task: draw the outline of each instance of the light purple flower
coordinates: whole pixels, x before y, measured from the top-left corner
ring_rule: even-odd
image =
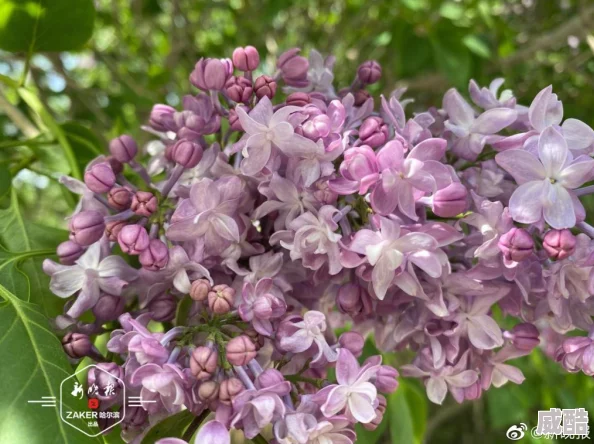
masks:
[[[211,420],[203,425],[200,429],[198,433],[195,438],[195,444],[231,444],[231,439],[229,431],[221,422],[215,420]]]
[[[249,282],[245,283],[242,290],[242,297],[243,301],[238,307],[241,318],[245,321],[251,322],[255,330],[259,333],[265,336],[271,336],[273,333],[273,328],[271,320],[281,317],[286,311],[286,304],[282,292],[273,284],[273,280],[269,278],[265,278],[258,281],[255,286]]]
[[[250,439],[255,437],[267,425],[285,416],[286,408],[280,397],[288,394],[290,390],[290,383],[278,384],[273,387],[260,390],[245,390],[233,400],[233,409],[236,413],[231,422],[231,426],[237,428],[240,423],[246,437]]]
[[[297,330],[290,335],[281,337],[280,344],[283,349],[295,353],[299,353],[307,351],[315,345],[318,351],[311,364],[319,363],[323,358],[328,362],[333,362],[337,360],[338,356],[336,352],[329,345],[325,337],[324,333],[327,327],[326,318],[323,313],[311,310],[305,313],[302,320],[292,323],[292,327]]]
[[[511,90],[507,89],[500,92],[499,91],[505,80],[502,78],[496,78],[490,83],[488,88],[486,87],[480,88],[474,80],[470,80],[469,87],[469,93],[473,102],[478,106],[486,110],[494,108],[515,108],[516,100]]]
[[[132,374],[131,383],[134,386],[142,386],[140,395],[143,400],[155,400],[160,401],[167,411],[174,413],[180,410],[186,398],[185,391],[188,386],[188,380],[186,376],[178,366],[173,364],[164,364],[162,367],[154,363],[150,363],[140,367]],[[159,405],[154,403],[146,403],[145,408],[150,413],[154,413],[159,410]]]
[[[552,227],[557,229],[570,228],[576,225],[577,215],[584,214],[584,208],[572,190],[580,186],[591,178],[594,165],[594,159],[584,156],[574,159],[567,147],[567,143],[561,134],[552,127],[547,127],[540,136],[538,147],[538,157],[526,151],[517,149],[508,150],[500,153],[496,156],[497,163],[512,175],[519,186],[510,199],[509,207],[512,218],[518,222],[532,224],[539,222],[543,219]]]
[[[320,411],[327,417],[332,417],[345,410],[347,417],[351,417],[358,422],[365,423],[371,422],[376,416],[375,408],[377,403],[377,388],[369,381],[377,372],[381,363],[381,359],[372,361],[361,367],[351,352],[341,347],[338,352],[338,358],[336,366],[336,376],[338,384],[329,386],[324,389],[324,393],[327,393],[327,398]]]
[[[50,290],[59,297],[66,298],[81,290],[73,305],[69,309],[67,314],[75,319],[85,311],[93,307],[99,299],[101,291],[114,295],[120,295],[125,287],[137,278],[137,271],[132,268],[119,256],[114,255],[102,258],[100,242],[91,245],[83,255],[71,266],[57,264],[49,260],[44,261],[44,269],[51,271]]]
[[[316,143],[294,132],[293,125],[286,120],[291,114],[301,110],[300,106],[286,106],[273,113],[273,107],[268,97],[263,97],[249,114],[239,105],[235,109],[247,138],[243,151],[244,160],[242,164],[242,170],[244,174],[253,175],[262,170],[269,160],[274,146],[287,155],[301,157],[324,151]]]

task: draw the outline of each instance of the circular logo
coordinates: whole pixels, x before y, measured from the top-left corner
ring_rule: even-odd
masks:
[[[518,425],[513,425],[509,427],[506,433],[506,437],[509,439],[514,441],[522,439],[525,435],[525,430],[526,432],[527,428],[526,424],[522,423]]]

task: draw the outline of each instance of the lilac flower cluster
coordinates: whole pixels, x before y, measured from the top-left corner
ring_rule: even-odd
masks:
[[[504,80],[496,79],[487,89],[470,82],[468,102],[455,88],[445,94],[442,106],[406,117],[404,89],[376,101],[365,88],[381,78],[381,67],[373,60],[361,64],[352,85],[336,92],[333,85],[333,59],[312,50],[306,59],[294,48],[279,56],[273,75],[260,74],[260,57],[255,47],[236,48],[231,59],[200,59],[189,79],[198,92],[184,97],[182,109],[156,104],[144,129],[155,138],[141,151],[130,135],[112,139],[109,154],[89,163],[82,182],[65,176],[61,182],[83,198],[69,222],[70,239],[58,247],[59,264],[47,259],[44,266],[55,295],[69,299],[55,325],[67,333],[63,345],[70,358],[92,357],[108,372],[123,379],[129,391],[151,402],[125,415],[123,438],[138,441],[158,420],[187,408],[198,418],[212,410],[215,418],[200,429],[197,442],[229,443],[231,429],[241,430],[248,439],[272,432],[276,443],[354,443],[357,422],[372,430],[382,421],[387,395],[397,389],[399,372],[374,355],[359,363],[365,338],[372,336],[381,351],[409,350],[416,354],[411,364],[400,367],[401,376],[421,378],[431,401],[441,404],[449,392],[456,401],[477,399],[489,387],[524,381],[522,371],[506,362],[530,353],[539,343],[539,328],[563,334],[579,328],[590,336],[561,339],[555,356],[567,370],[594,374],[594,228],[588,224],[580,196],[594,192],[586,183],[594,179],[594,131],[581,121],[563,118],[563,106],[549,86],[540,92],[529,107],[518,105],[511,91],[498,92]],[[111,330],[107,356],[103,356],[88,337]],[[122,399],[105,399],[102,408],[118,408]],[[353,328],[337,337],[333,330],[348,325]],[[89,374],[95,384],[107,384],[101,377]],[[81,320],[90,310],[95,322]],[[184,442],[174,437],[160,443]]]

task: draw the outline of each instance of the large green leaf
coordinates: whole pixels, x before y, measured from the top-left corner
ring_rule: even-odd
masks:
[[[54,317],[62,312],[64,300],[57,297],[49,291],[49,278],[43,273],[41,265],[44,258],[53,255],[58,244],[67,238],[67,232],[49,227],[40,226],[26,221],[18,205],[16,191],[12,190],[7,208],[0,209],[0,282],[20,299],[40,305],[45,315],[49,317]]]
[[[63,351],[59,340],[49,329],[49,324],[37,306],[21,300],[0,284],[0,324],[2,328],[0,335],[0,355],[3,359],[0,368],[0,381],[2,381],[2,401],[0,405],[0,443],[54,443],[59,444],[97,442],[62,421],[60,417],[60,384],[66,378],[72,375],[72,369]],[[75,397],[64,397],[64,405],[73,410],[85,410],[84,404]],[[39,400],[46,395],[56,397],[56,407],[43,407],[37,403],[27,403],[31,400]],[[83,430],[87,426],[80,420],[76,425]]]
[[[92,130],[80,124],[73,122],[67,122],[60,125],[60,126],[74,153],[80,170],[83,171],[89,162],[101,154],[107,154],[100,139],[94,134]]]
[[[184,432],[192,421],[196,416],[186,409],[174,415],[170,416],[156,424],[149,430],[142,440],[142,444],[152,444],[160,439],[168,437],[181,438]]]
[[[0,0],[0,48],[12,52],[66,51],[80,49],[92,35],[95,16],[93,0]]]
[[[415,393],[406,384],[401,381],[400,387],[388,397],[388,407],[384,419],[389,423],[391,442],[395,444],[413,444],[422,442],[422,437],[424,430],[424,424],[426,420],[426,405],[419,404],[419,400],[415,398]],[[418,431],[415,429],[415,421],[419,422]]]

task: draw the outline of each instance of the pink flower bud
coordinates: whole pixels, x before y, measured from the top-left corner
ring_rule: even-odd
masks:
[[[169,258],[169,251],[167,245],[159,239],[151,239],[148,247],[140,253],[139,260],[143,267],[152,271],[157,271],[163,268],[167,265]]]
[[[173,114],[177,111],[172,107],[167,105],[161,104],[155,104],[152,109],[149,120],[149,123],[153,129],[161,132],[172,131],[176,128],[173,122]]]
[[[106,157],[106,161],[108,162],[111,167],[113,172],[116,176],[121,173],[122,173],[124,167],[123,164],[114,157],[110,155]]]
[[[70,235],[70,240],[75,242],[83,246],[88,246],[99,240],[103,235],[105,228],[104,216],[100,213],[96,211],[88,210],[90,211],[82,211],[73,216],[69,223]]]
[[[215,91],[219,91],[223,89],[226,82],[232,71],[232,67],[227,66],[230,65],[227,61],[223,60],[207,58],[206,59],[202,58],[196,63],[195,67],[190,76],[190,82],[196,87],[204,91],[214,90]]]
[[[84,249],[77,243],[72,241],[65,241],[58,245],[57,250],[57,254],[59,258],[61,264],[68,265],[74,264],[77,259],[84,253]]]
[[[123,227],[127,225],[127,221],[123,221],[111,221],[106,224],[105,232],[107,236],[110,241],[115,242],[118,240],[118,236]]]
[[[242,76],[238,77],[232,76],[226,83],[225,87],[225,91],[228,97],[232,100],[238,103],[248,103],[252,96],[253,90],[251,81]]]
[[[310,103],[311,103],[311,98],[309,94],[301,92],[295,92],[288,95],[285,102],[289,106],[298,106],[303,107]]]
[[[371,422],[363,424],[362,425],[366,430],[373,431],[378,427],[383,420],[384,415],[387,407],[387,402],[384,396],[380,394],[377,395],[378,405],[375,410],[376,416]]]
[[[122,211],[129,208],[131,204],[132,200],[132,193],[127,188],[121,187],[115,187],[110,190],[108,194],[108,202],[111,207],[119,211]]]
[[[218,382],[214,381],[206,381],[201,383],[198,389],[198,396],[199,400],[205,403],[211,403],[217,400],[219,395],[219,386]]]
[[[245,365],[257,356],[256,349],[254,343],[245,335],[240,335],[230,340],[226,346],[226,355],[227,359],[232,365],[239,366]]]
[[[73,332],[69,332],[63,337],[62,342],[63,348],[67,355],[74,359],[78,359],[87,356],[91,353],[92,349],[92,344],[88,336],[85,334]]]
[[[232,58],[233,64],[236,68],[242,71],[251,71],[255,70],[258,66],[260,62],[259,54],[256,48],[252,46],[247,46],[243,48],[241,47],[236,48],[233,52]]]
[[[506,260],[517,262],[522,261],[527,258],[532,254],[534,246],[534,242],[530,234],[524,229],[514,227],[509,231],[500,237],[498,244],[499,248],[502,252]]]
[[[122,297],[109,294],[103,294],[99,299],[93,308],[92,311],[97,321],[103,323],[115,320],[125,311],[125,299]]]
[[[148,217],[152,215],[156,211],[158,207],[158,202],[156,198],[153,193],[144,191],[137,191],[134,195],[132,199],[131,208],[137,215]]]
[[[357,74],[359,81],[365,85],[370,84],[376,83],[381,77],[382,71],[381,67],[378,62],[374,60],[370,60],[361,64],[358,69]]]
[[[266,75],[262,75],[255,80],[254,87],[254,91],[258,99],[260,99],[266,95],[269,99],[272,99],[276,93],[277,85],[273,78]]]
[[[111,140],[109,147],[111,153],[115,159],[122,163],[127,163],[131,161],[136,155],[138,151],[138,148],[136,143],[132,137],[128,135],[122,135]]]
[[[398,371],[394,368],[390,366],[386,365],[381,365],[377,372],[375,381],[375,385],[379,391],[386,393],[392,393],[397,389],[399,384],[397,379],[396,379],[399,375]]]
[[[320,115],[312,118],[306,122],[302,126],[303,136],[304,136],[312,140],[316,141],[320,138],[324,138],[330,134],[331,126],[330,118],[325,115]]]
[[[109,163],[105,162],[93,164],[85,173],[84,176],[84,182],[90,190],[96,193],[107,193],[114,185],[116,180],[115,175]]]
[[[229,109],[229,122],[230,128],[234,131],[243,131],[243,129],[240,122],[236,112],[234,108],[230,108],[232,109]],[[241,106],[247,112],[250,110],[244,105],[238,105]]]
[[[204,380],[211,377],[217,369],[218,365],[218,352],[214,349],[204,346],[198,346],[193,352],[190,359],[190,368],[193,375],[199,380]]]
[[[511,340],[511,342],[517,349],[522,350],[529,351],[538,346],[540,342],[538,329],[532,323],[520,323],[513,327],[511,331],[504,333],[504,337]]]
[[[147,232],[145,228],[136,224],[123,226],[118,235],[118,242],[123,252],[132,255],[137,255],[147,248],[148,248],[150,240]]]
[[[368,91],[362,89],[358,90],[354,93],[354,105],[357,106],[362,106],[371,96],[371,95]]]
[[[216,314],[224,314],[229,312],[234,306],[234,302],[235,290],[227,285],[215,285],[208,294],[208,301],[209,307],[212,312]]]
[[[356,357],[358,357],[362,354],[365,341],[361,334],[352,331],[343,333],[339,338],[339,343],[340,347],[347,349]]]
[[[273,368],[269,368],[260,374],[256,380],[256,384],[255,384],[258,389],[264,389],[269,388],[284,382],[285,379],[281,372]]]
[[[368,146],[360,146],[352,148],[346,150],[344,154],[344,160],[340,166],[340,171],[343,176],[344,177],[350,180],[360,182],[369,177],[378,173],[378,167],[375,152]]]
[[[380,117],[372,116],[365,119],[359,129],[359,137],[362,143],[373,148],[379,147],[385,143],[389,135],[387,126]]]
[[[245,390],[243,384],[239,379],[235,377],[231,377],[231,378],[223,380],[220,385],[219,396],[219,401],[226,405],[230,405],[235,397]]]
[[[576,246],[576,239],[569,229],[564,229],[560,230],[549,230],[545,235],[543,239],[543,248],[551,259],[562,260],[570,256],[575,252]]]
[[[171,151],[171,158],[179,164],[188,169],[193,168],[199,163],[202,158],[203,152],[202,147],[197,143],[183,139],[174,144]]]
[[[177,308],[177,299],[172,295],[168,293],[164,293],[157,296],[151,300],[147,307],[151,314],[152,319],[157,322],[165,322],[173,320],[175,316]]]
[[[349,283],[341,286],[338,291],[337,298],[337,305],[340,311],[353,317],[358,315],[364,310],[363,296],[363,290],[358,284]]]
[[[309,66],[309,62],[306,58],[299,55],[300,49],[298,48],[293,48],[281,54],[277,62],[277,66],[281,71],[284,82],[289,86],[298,87],[305,87],[309,84],[307,77]]]
[[[190,292],[190,296],[193,300],[201,302],[206,300],[210,291],[211,291],[211,286],[209,281],[205,279],[200,279],[192,282]]]
[[[465,186],[458,182],[454,182],[443,189],[436,191],[433,197],[433,203],[432,210],[437,216],[444,217],[454,217],[464,212],[468,207],[468,192]]]

